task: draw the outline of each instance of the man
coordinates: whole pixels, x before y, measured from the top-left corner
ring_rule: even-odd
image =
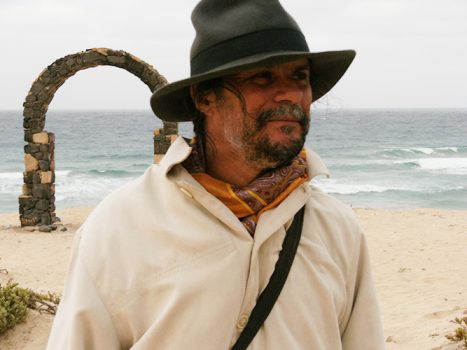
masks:
[[[150,104],[157,115],[168,122],[193,120],[196,137],[189,144],[179,137],[160,163],[149,168],[143,176],[108,196],[93,212],[77,234],[68,280],[49,341],[48,349],[230,349],[245,327],[259,296],[265,288],[274,270],[284,238],[296,213],[304,206],[304,219],[300,242],[285,284],[269,315],[250,344],[250,349],[376,350],[384,348],[379,314],[372,281],[366,244],[351,209],[309,185],[309,179],[328,173],[319,156],[303,147],[309,125],[311,104],[329,91],[345,72],[356,54],[352,50],[311,54],[298,26],[276,0],[202,0],[195,9],[192,18],[197,34],[191,53],[192,77],[165,86],[153,94]]]

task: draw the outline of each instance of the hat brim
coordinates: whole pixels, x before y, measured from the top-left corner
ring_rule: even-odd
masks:
[[[190,95],[189,86],[205,81],[261,66],[278,64],[301,58],[307,58],[310,62],[310,79],[314,102],[326,94],[340,79],[344,74],[352,62],[356,54],[354,50],[343,50],[341,51],[335,51],[311,53],[301,52],[280,52],[254,55],[234,61],[204,73],[197,75],[165,85],[154,92],[150,101],[153,112],[162,120],[172,122],[176,122],[191,121],[193,117],[193,106],[190,102]]]

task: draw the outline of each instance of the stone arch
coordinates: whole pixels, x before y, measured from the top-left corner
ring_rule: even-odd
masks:
[[[33,83],[25,99],[23,114],[24,139],[27,143],[24,148],[25,154],[25,170],[23,174],[24,185],[19,200],[20,221],[22,226],[49,225],[56,220],[55,211],[55,173],[54,150],[55,138],[54,134],[44,130],[46,113],[56,91],[67,79],[79,71],[89,68],[104,65],[108,65],[122,68],[135,75],[153,91],[167,83],[166,79],[155,70],[152,66],[133,55],[124,51],[105,48],[95,48],[60,58],[44,69]],[[154,151],[156,160],[160,158],[165,152],[178,131],[177,123],[163,122],[163,129],[156,129],[154,133]]]

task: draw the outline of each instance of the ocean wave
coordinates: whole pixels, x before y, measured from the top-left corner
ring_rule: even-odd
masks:
[[[467,158],[420,158],[416,159],[413,159],[401,161],[396,161],[392,163],[412,168],[416,168],[422,170],[447,174],[456,175],[467,175]]]
[[[132,177],[136,177],[143,172],[139,170],[130,171],[124,170],[107,169],[73,170],[67,169],[69,170],[59,170],[55,171],[56,178],[65,178],[69,177],[76,178],[82,178],[87,180],[91,177],[101,177],[103,176],[113,178],[111,177],[119,178]],[[13,184],[18,183],[23,184],[23,172],[15,171],[17,172],[0,172],[0,185]]]
[[[56,199],[57,203],[75,203],[79,202],[84,203],[91,203],[96,204],[112,191],[131,180],[129,178],[115,177],[102,178],[94,177],[84,178],[86,177],[69,177],[67,178],[57,179],[56,184]]]
[[[10,195],[14,195],[13,199],[20,194],[23,183],[23,172],[2,172],[0,175],[0,198],[2,197],[6,198]],[[16,206],[16,201],[15,204]]]
[[[423,170],[433,171],[440,172],[448,174],[457,175],[467,175],[467,158],[427,158],[425,159],[419,159],[414,162],[417,166]]]
[[[141,172],[134,173],[136,172],[124,170],[106,169],[92,169],[86,171],[86,174],[94,176],[105,177],[115,177],[119,178],[126,177],[131,177]]]
[[[21,180],[22,182],[23,176],[23,172],[3,172],[5,173],[0,173],[0,181],[3,180]],[[67,176],[72,172],[69,170],[63,170],[59,171],[55,171],[56,176]]]
[[[23,176],[23,173],[21,172],[3,172],[5,173],[0,173],[0,181],[5,180],[22,180]]]
[[[459,152],[459,148],[457,147],[438,147],[440,148],[436,148],[435,150],[444,151],[453,153],[457,153]]]
[[[141,152],[137,153],[127,153],[117,152],[113,150],[106,153],[90,154],[86,157],[92,161],[111,161],[118,160],[116,161],[128,160],[133,161],[140,160],[149,165],[153,158],[152,148],[146,152],[142,153]]]
[[[57,170],[59,171],[55,171],[56,178],[57,176],[64,177],[69,176],[73,173],[72,172],[71,170]]]
[[[404,193],[411,196],[424,194],[425,195],[429,195],[445,193],[461,193],[467,191],[467,186],[452,184],[439,185],[427,184],[420,184],[416,186],[411,185],[407,186],[401,185],[397,186],[386,186],[378,184],[360,183],[346,183],[341,180],[329,179],[320,179],[316,180],[313,180],[313,184],[321,190],[329,194],[344,195],[349,195],[379,193],[398,193],[398,197]]]
[[[394,159],[364,159],[356,161],[350,160],[340,162],[336,162],[336,164],[327,164],[332,168],[347,172],[363,172],[394,171],[407,169],[419,167],[418,163],[416,163],[417,159],[396,160]]]
[[[387,187],[379,185],[369,184],[359,184],[345,183],[341,183],[336,180],[330,179],[326,180],[318,180],[313,182],[314,185],[323,191],[327,193],[336,194],[342,194],[344,195],[362,193],[369,193],[373,192],[376,193],[380,193],[391,190],[402,189],[396,188]]]
[[[428,155],[435,153],[435,149],[431,148],[418,147],[414,148],[400,149],[402,151],[412,153],[422,153]]]
[[[392,158],[394,157],[399,158],[403,158],[408,156],[412,157],[417,154],[430,156],[435,155],[450,155],[459,153],[459,147],[438,147],[434,148],[424,147],[411,147],[407,148],[387,148],[377,153],[384,157],[388,158]]]

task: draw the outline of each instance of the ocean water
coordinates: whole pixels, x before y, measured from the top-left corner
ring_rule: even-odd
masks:
[[[307,146],[319,153],[333,175],[328,179],[322,177],[313,181],[316,186],[354,207],[387,208],[415,208],[420,207],[458,209],[467,209],[467,110],[426,110],[412,109],[390,110],[362,109],[320,109],[312,111],[312,129],[307,138]],[[153,155],[152,130],[162,124],[148,111],[52,111],[47,112],[46,130],[56,134],[56,208],[90,206],[95,205],[112,190],[138,176],[152,163]],[[18,210],[18,197],[21,191],[24,153],[23,145],[22,111],[0,111],[0,212],[14,212]],[[192,132],[191,123],[182,123],[180,127],[182,135],[190,137]]]

